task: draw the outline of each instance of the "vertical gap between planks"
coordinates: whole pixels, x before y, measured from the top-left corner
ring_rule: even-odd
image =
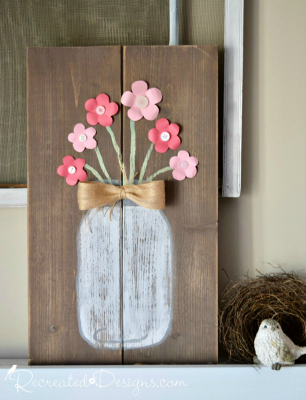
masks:
[[[121,323],[121,360],[122,366],[124,363],[124,334],[123,313],[124,315],[123,308],[123,251],[124,242],[123,244],[124,237],[123,232],[123,202],[121,199],[120,204],[120,228],[121,232],[120,249],[121,254],[120,271],[120,293],[121,299],[120,297],[121,319],[120,317]],[[123,114],[122,103],[121,105],[121,145],[122,163],[124,163],[123,152],[124,143],[123,140],[123,127],[124,129],[123,122],[124,124],[123,118]],[[125,48],[121,47],[121,70],[120,68],[121,74],[120,78],[121,82],[121,90],[120,97],[123,92],[123,75],[124,77],[123,70],[124,57],[123,54]],[[123,174],[120,169],[120,186],[123,181]],[[120,99],[121,102],[121,96]]]

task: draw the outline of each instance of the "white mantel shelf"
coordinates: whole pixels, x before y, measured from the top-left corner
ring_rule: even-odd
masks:
[[[274,371],[266,367],[259,368],[249,365],[230,365],[146,366],[142,365],[126,366],[27,366],[27,360],[11,360],[0,360],[0,398],[8,400],[21,399],[41,400],[49,399],[82,400],[87,398],[91,400],[102,399],[120,400],[124,399],[167,400],[260,400],[304,400],[306,392],[306,365],[297,365],[289,367],[284,367],[279,371]],[[61,381],[66,387],[49,387],[47,380],[53,384],[57,384]],[[13,373],[7,374],[14,364],[18,366]],[[17,393],[18,384],[25,387]],[[88,380],[94,376],[95,382]],[[84,387],[79,387],[82,382]]]

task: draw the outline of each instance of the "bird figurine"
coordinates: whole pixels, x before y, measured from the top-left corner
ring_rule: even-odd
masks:
[[[306,354],[306,347],[300,347],[294,344],[290,338],[284,333],[280,325],[276,320],[270,319],[264,319],[262,322],[256,335],[254,343],[255,351],[256,355],[253,360],[257,364],[261,363],[267,366],[271,366],[273,370],[280,370],[281,365],[293,365],[296,359],[305,354]]]

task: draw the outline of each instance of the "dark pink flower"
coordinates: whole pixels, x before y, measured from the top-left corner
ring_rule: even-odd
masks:
[[[162,118],[156,121],[156,128],[151,129],[148,134],[148,137],[151,142],[155,143],[155,150],[160,153],[165,153],[169,148],[175,151],[179,147],[181,142],[178,136],[179,132],[179,125],[172,123],[170,125],[168,119]]]
[[[90,149],[94,149],[97,145],[97,144],[96,140],[92,137],[96,135],[96,130],[92,127],[90,127],[86,129],[84,125],[80,123],[76,124],[74,128],[74,132],[69,134],[68,136],[68,140],[73,143],[73,148],[78,152],[83,152],[85,148]]]
[[[87,176],[87,174],[84,170],[83,168],[85,164],[85,160],[80,158],[76,159],[75,159],[71,156],[65,156],[63,159],[63,165],[58,166],[57,173],[61,176],[66,178],[66,180],[67,184],[71,186],[75,185],[78,181],[85,181]]]
[[[143,118],[143,117],[148,120],[153,120],[157,118],[159,111],[158,107],[155,105],[162,100],[162,94],[160,90],[156,88],[152,88],[148,90],[148,84],[144,81],[135,81],[132,85],[132,92],[128,91],[122,94],[121,100],[122,104],[126,106],[131,107],[128,111],[128,115],[131,120],[137,121]]]
[[[185,179],[186,177],[191,178],[192,178],[196,175],[197,171],[196,166],[198,164],[198,160],[194,157],[190,157],[188,152],[181,150],[183,151],[179,151],[177,156],[172,157],[169,162],[170,167],[174,170],[172,172],[174,179],[181,181]]]
[[[112,116],[118,112],[119,108],[117,104],[113,102],[110,103],[109,96],[105,94],[99,94],[96,99],[92,98],[86,101],[85,106],[85,110],[89,111],[86,116],[87,122],[92,125],[97,125],[97,123],[105,127],[110,126],[113,122]]]

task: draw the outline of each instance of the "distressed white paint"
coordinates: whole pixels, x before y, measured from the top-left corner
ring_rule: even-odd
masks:
[[[77,303],[79,330],[82,337],[93,347],[100,348],[118,349],[122,347],[129,349],[141,348],[156,345],[165,339],[171,328],[172,318],[172,238],[170,225],[162,211],[144,209],[125,199],[122,211],[118,202],[114,209],[111,222],[108,215],[104,216],[104,210],[99,212],[92,210],[81,222],[77,237],[78,264],[77,275]],[[122,252],[122,271],[120,264]],[[121,226],[121,216],[124,220]]]
[[[169,0],[169,46],[171,46],[175,45],[175,46],[179,45],[179,17],[178,4],[178,0]]]
[[[111,222],[108,214],[104,216],[104,209],[99,212],[95,209],[89,212],[87,218],[83,217],[77,235],[77,253],[78,259],[76,283],[76,295],[79,331],[82,337],[92,346],[96,348],[101,348],[120,349],[122,340],[121,335],[121,314],[120,295],[121,287],[120,258],[121,225],[120,216],[120,205],[118,202],[113,211]],[[92,232],[92,234],[89,229],[89,225]]]
[[[129,200],[125,200],[123,207],[123,256],[122,261],[123,271],[123,347],[127,349],[137,349],[157,345],[166,338],[171,328],[173,310],[172,293],[172,281],[173,277],[172,264],[172,237],[170,224],[162,211],[143,208],[136,205]]]
[[[0,208],[21,207],[27,207],[27,188],[2,188],[4,189],[0,189]]]
[[[224,60],[224,109],[223,132],[223,174],[222,197],[239,197],[241,192],[241,157],[242,135],[242,99],[243,77],[243,37],[244,15],[244,0],[225,0],[224,46],[225,57]]]

